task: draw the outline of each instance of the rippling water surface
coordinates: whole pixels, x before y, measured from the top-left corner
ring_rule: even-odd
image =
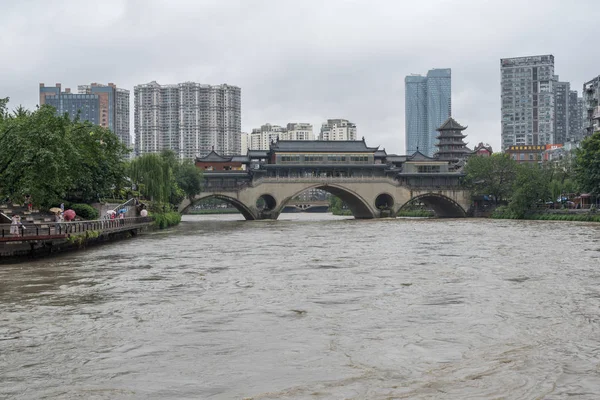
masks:
[[[244,222],[237,216],[188,216],[177,228],[50,259],[0,267],[0,398],[31,399],[405,399],[534,399],[600,399],[600,226],[582,223],[472,220],[356,220],[321,214],[285,214],[275,222]]]

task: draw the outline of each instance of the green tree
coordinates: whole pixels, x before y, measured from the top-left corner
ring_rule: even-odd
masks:
[[[168,202],[171,194],[171,171],[164,159],[158,154],[150,153],[138,157],[131,161],[128,167],[128,174],[132,183],[138,186],[140,191],[145,197],[157,202],[164,203]]]
[[[74,151],[74,145],[69,139],[68,133],[71,122],[67,117],[56,116],[54,108],[47,106],[43,106],[32,113],[17,113],[3,119],[1,131],[0,144],[2,150],[0,154],[0,178],[2,195],[19,201],[24,194],[31,194],[35,205],[46,205],[55,204],[64,197],[66,191],[72,183],[72,176],[77,172],[70,169],[69,162]]]
[[[583,141],[580,148],[576,150],[575,167],[576,179],[582,191],[596,195],[600,195],[600,132],[595,132],[594,134]]]
[[[179,165],[176,172],[176,178],[177,184],[181,189],[189,200],[192,201],[194,197],[200,193],[202,189],[203,177],[202,170],[195,165],[193,161],[189,160],[185,160]]]
[[[496,205],[510,197],[516,177],[517,163],[506,154],[500,154],[496,153],[488,157],[480,157],[476,156],[470,157],[465,167],[466,176],[465,179],[465,185],[471,189],[473,195],[490,195],[494,197]]]
[[[518,165],[515,181],[513,185],[513,191],[509,207],[513,214],[517,218],[523,218],[528,212],[536,211],[538,206],[542,205],[551,197],[550,186],[550,177],[549,170],[542,168],[540,165],[527,163]]]
[[[9,98],[8,97],[4,98],[0,98],[0,125],[4,119],[7,118],[7,105],[9,101]],[[1,124],[0,126],[1,128]]]
[[[124,158],[128,151],[116,135],[109,130],[92,124],[88,122],[74,123],[69,131],[69,140],[76,144],[74,152],[70,158],[70,166],[77,172],[74,176],[66,198],[71,201],[77,201],[90,202],[95,201],[98,197],[106,195],[111,192],[113,188],[121,186],[125,171]]]

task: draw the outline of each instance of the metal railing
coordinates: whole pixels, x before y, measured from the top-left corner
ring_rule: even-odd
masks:
[[[18,238],[35,239],[36,237],[61,236],[83,233],[87,231],[101,231],[119,230],[148,223],[152,221],[152,217],[133,217],[120,219],[119,218],[68,222],[46,222],[38,224],[29,223],[25,223],[17,225],[7,224],[0,224],[0,239],[13,238]]]
[[[124,208],[127,210],[125,211],[129,211],[130,208],[135,205],[136,199],[134,198],[132,198],[112,209],[115,213]]]

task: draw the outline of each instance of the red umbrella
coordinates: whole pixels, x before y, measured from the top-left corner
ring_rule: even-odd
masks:
[[[75,219],[76,214],[74,210],[70,209],[64,211],[63,215],[65,220],[67,221],[71,221]]]

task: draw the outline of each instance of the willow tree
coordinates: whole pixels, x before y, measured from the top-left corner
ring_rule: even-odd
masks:
[[[168,202],[171,192],[172,180],[171,182],[172,173],[171,168],[159,154],[149,153],[136,158],[129,163],[129,176],[132,182],[137,185],[142,194],[153,201],[164,203]]]

